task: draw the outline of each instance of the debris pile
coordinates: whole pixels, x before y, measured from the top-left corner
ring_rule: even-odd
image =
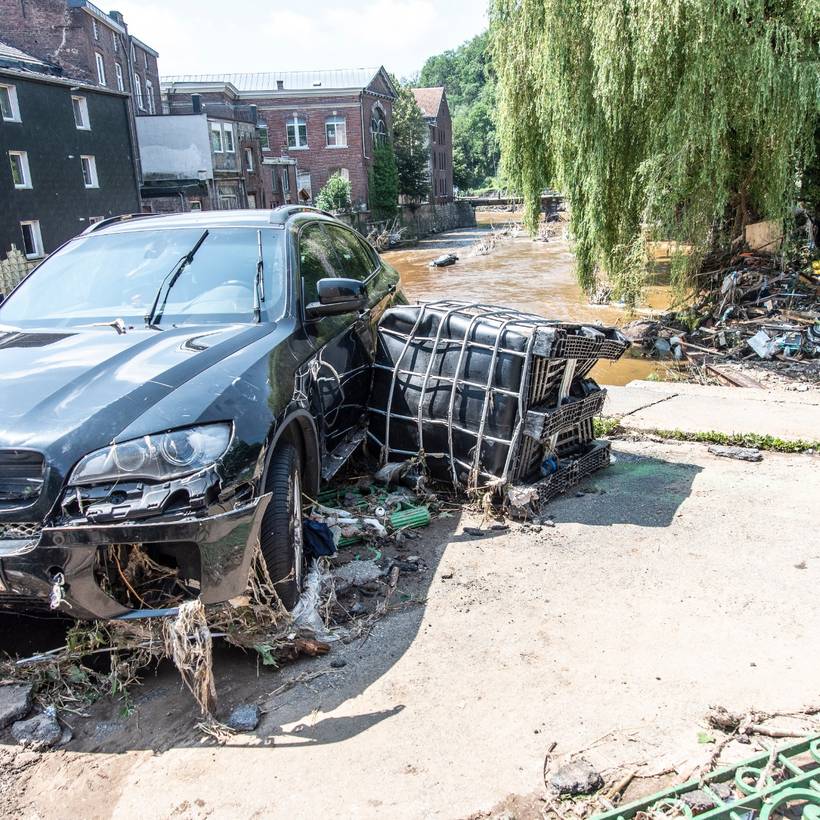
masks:
[[[472,492],[484,487],[507,493],[508,503],[520,513],[561,492],[609,462],[609,444],[593,440],[592,418],[601,411],[606,393],[587,375],[599,359],[618,359],[630,344],[617,330],[595,326],[551,322],[540,317],[500,307],[447,301],[399,307],[386,312],[380,324],[370,411],[369,437],[379,448],[382,464],[420,458],[431,476]]]
[[[790,362],[820,357],[820,311],[817,306],[820,287],[820,262],[810,265],[802,256],[780,265],[781,257],[761,252],[745,251],[734,256],[727,262],[702,275],[701,286],[703,295],[689,311],[666,314],[659,321],[639,320],[622,329],[625,335],[655,355],[696,360],[700,357],[715,357],[720,360],[743,359]]]
[[[512,222],[507,225],[500,228],[493,226],[490,227],[490,231],[484,233],[470,248],[467,255],[471,257],[488,255],[494,251],[501,243],[516,238],[522,234],[522,229],[520,225]]]

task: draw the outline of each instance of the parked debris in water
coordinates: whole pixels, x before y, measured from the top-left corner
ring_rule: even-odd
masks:
[[[370,411],[369,437],[379,448],[382,464],[422,457],[431,476],[472,492],[482,488],[503,491],[510,485],[542,479],[548,483],[538,491],[548,496],[574,485],[581,477],[609,463],[609,444],[593,441],[592,417],[601,411],[606,393],[587,375],[599,358],[618,359],[630,344],[616,329],[555,322],[501,307],[447,301],[387,310],[380,324]]]
[[[521,235],[522,231],[520,224],[512,222],[501,228],[491,226],[489,231],[487,231],[470,247],[467,253],[467,257],[472,257],[489,255],[502,243],[516,238]]]
[[[454,265],[458,261],[459,257],[451,252],[438,257],[429,263],[429,267],[445,267]]]

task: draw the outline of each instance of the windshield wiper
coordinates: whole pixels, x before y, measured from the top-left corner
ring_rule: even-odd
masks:
[[[257,230],[258,257],[254,287],[254,318],[257,323],[261,323],[261,303],[265,302],[264,287],[264,263],[262,245],[262,230]]]
[[[209,234],[208,230],[206,229],[189,252],[182,257],[165,277],[161,283],[154,300],[150,311],[144,317],[145,327],[149,328],[158,325],[161,319],[167,299],[171,289],[187,266],[192,262],[195,255]],[[165,288],[165,293],[160,304],[160,298],[163,292]],[[166,282],[168,282],[166,290]]]

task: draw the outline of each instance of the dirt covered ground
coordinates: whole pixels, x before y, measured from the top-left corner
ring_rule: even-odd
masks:
[[[108,697],[91,707],[89,718],[62,715],[75,733],[68,746],[42,754],[19,750],[8,734],[0,735],[0,802],[3,817],[164,818],[324,816],[396,818],[494,816],[539,817],[543,808],[543,758],[554,743],[554,761],[580,750],[608,781],[629,766],[639,770],[627,797],[656,790],[709,757],[712,747],[699,742],[705,711],[715,703],[734,709],[797,709],[817,699],[818,661],[813,639],[820,631],[820,612],[814,604],[820,579],[820,553],[813,500],[820,495],[818,456],[766,453],[758,465],[719,459],[699,444],[616,442],[616,463],[549,507],[555,526],[515,525],[477,537],[469,528],[482,525],[480,513],[460,512],[437,520],[403,549],[404,558],[417,557],[419,570],[401,572],[391,611],[355,640],[335,643],[326,657],[301,659],[278,670],[259,664],[256,654],[218,646],[214,665],[222,714],[239,703],[259,703],[265,712],[257,731],[216,742],[198,730],[199,712],[171,665],[162,665],[134,694],[130,710]]]

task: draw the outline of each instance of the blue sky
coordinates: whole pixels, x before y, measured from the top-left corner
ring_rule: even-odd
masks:
[[[400,77],[408,77],[419,70],[427,57],[458,45],[485,29],[487,21],[485,0],[308,0],[290,3],[250,0],[111,0],[109,6],[123,12],[131,32],[160,52],[160,74],[205,73],[366,67],[382,65]]]

